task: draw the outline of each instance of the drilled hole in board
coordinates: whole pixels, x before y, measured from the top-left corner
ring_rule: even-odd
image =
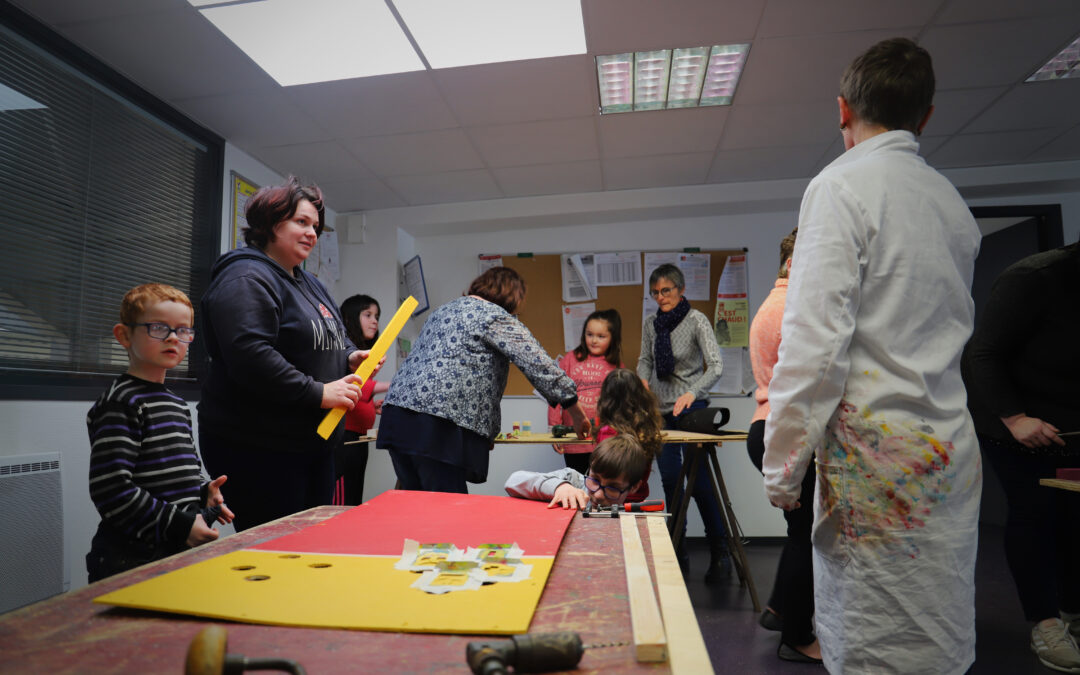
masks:
[[[252,581],[259,581],[268,580],[270,577],[266,575],[250,575],[246,577],[245,576],[245,580]]]
[[[309,565],[309,566],[313,568],[328,568],[332,566],[330,563],[313,563]]]
[[[279,558],[286,559],[294,559],[299,558],[302,556],[295,554],[284,554],[279,556]]]
[[[239,571],[245,571],[255,569],[255,565],[238,565],[231,568],[232,570]]]

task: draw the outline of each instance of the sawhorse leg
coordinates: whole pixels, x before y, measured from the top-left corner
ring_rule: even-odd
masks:
[[[689,463],[684,461],[672,500],[678,504],[678,511],[670,529],[673,546],[677,551],[682,539],[686,515],[703,457],[708,456],[704,464],[704,469],[709,475],[709,481],[717,502],[721,507],[720,512],[732,557],[741,585],[748,587],[755,612],[760,612],[761,608],[758,596],[742,543],[741,529],[735,516],[718,461],[714,444],[687,444],[686,447],[693,447],[693,457]]]

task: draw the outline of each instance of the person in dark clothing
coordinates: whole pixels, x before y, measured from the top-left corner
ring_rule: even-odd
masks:
[[[299,267],[310,253],[325,225],[321,190],[290,177],[284,185],[262,188],[247,202],[245,237],[247,247],[225,253],[213,266],[211,283],[202,300],[201,313],[210,363],[199,406],[200,443],[204,461],[211,472],[230,475],[230,500],[239,515],[234,522],[239,531],[309,508],[331,503],[334,478],[332,450],[342,442],[343,424],[325,441],[315,432],[326,410],[338,407],[353,408],[360,395],[357,376],[350,374],[369,352],[357,350],[347,335],[335,302],[319,280]]]
[[[1006,496],[1008,512],[1005,534],[1006,556],[1027,620],[1033,622],[1031,647],[1045,666],[1069,672],[1080,672],[1080,653],[1075,642],[1080,630],[1080,494],[1039,486],[1039,478],[1053,478],[1058,468],[1080,466],[1080,439],[1067,433],[1080,431],[1080,351],[1076,347],[1080,324],[1075,302],[1080,295],[1080,243],[1023,258],[1005,270],[997,279],[961,361],[969,403],[983,453],[1000,480]]]

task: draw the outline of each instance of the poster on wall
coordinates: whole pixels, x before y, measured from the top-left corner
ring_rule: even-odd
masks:
[[[247,226],[245,214],[248,201],[260,187],[236,172],[231,170],[231,217],[230,250],[246,246],[242,233]]]

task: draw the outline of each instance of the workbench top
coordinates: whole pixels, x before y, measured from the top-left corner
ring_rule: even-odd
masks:
[[[311,674],[342,672],[468,673],[464,652],[470,636],[296,628],[212,621],[157,612],[112,608],[91,602],[99,595],[195,562],[247,547],[312,526],[349,508],[326,506],[302,512],[0,616],[0,643],[3,656],[0,672],[25,673],[129,673],[182,672],[188,644],[201,629],[210,624],[222,625],[228,632],[228,651],[252,658],[289,658],[297,661]],[[574,517],[569,527],[528,632],[577,631],[585,643],[633,642],[618,519]],[[636,663],[632,645],[587,650],[576,673],[610,673],[669,672],[667,664]],[[648,552],[649,540],[642,530],[643,542]]]

